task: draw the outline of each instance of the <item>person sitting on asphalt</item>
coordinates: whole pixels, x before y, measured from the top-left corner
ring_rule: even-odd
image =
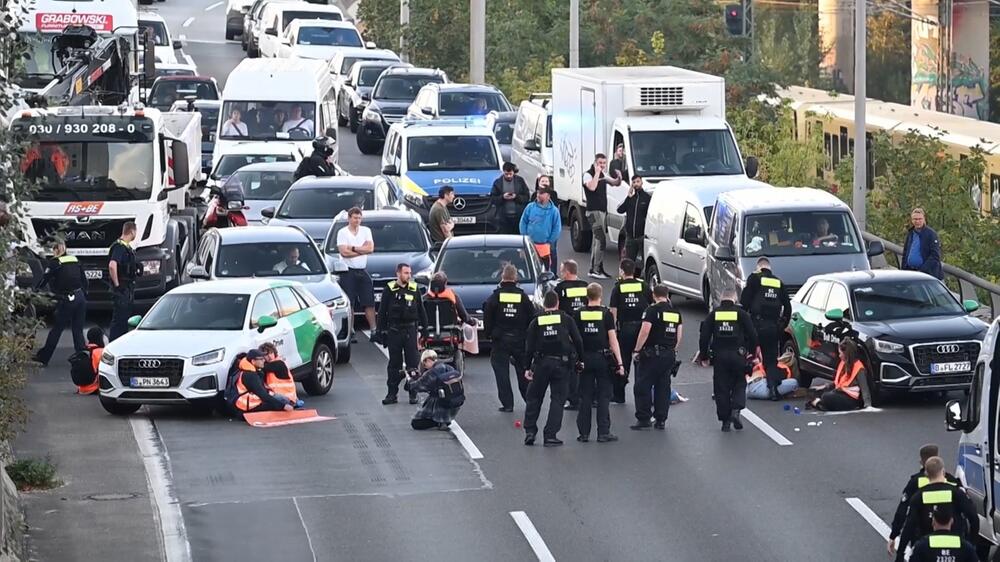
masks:
[[[98,376],[99,366],[105,345],[105,336],[102,329],[96,326],[90,328],[86,334],[87,343],[85,349],[76,353],[69,358],[71,378],[76,385],[80,395],[88,395],[96,393],[99,389]]]
[[[298,402],[296,383],[287,365],[280,357],[276,346],[270,342],[262,343],[258,348],[265,356],[265,361],[263,368],[265,379],[264,384],[270,392],[284,397],[294,404]]]
[[[266,355],[257,349],[252,349],[238,362],[238,371],[230,401],[230,406],[241,415],[249,412],[272,411],[292,411],[294,407],[292,402],[287,398],[279,394],[273,394],[265,387],[263,370],[266,359]]]
[[[438,361],[438,354],[433,350],[427,349],[421,355],[420,374],[408,381],[408,390],[415,392],[427,392],[428,396],[418,410],[411,421],[411,427],[416,430],[423,430],[435,427],[440,430],[447,430],[459,411],[465,400],[464,387],[462,381],[462,374],[446,363]]]
[[[751,374],[746,376],[747,383],[746,394],[747,399],[764,400],[768,400],[770,396],[766,378],[766,370],[762,363],[756,363]],[[777,368],[784,372],[785,376],[781,381],[777,387],[777,392],[780,397],[784,397],[789,395],[799,388],[798,381],[794,377],[788,363],[791,359],[791,354],[785,354],[778,358]]]
[[[833,383],[829,383],[820,387],[810,389],[815,393],[815,397],[806,404],[807,409],[815,409],[827,411],[845,411],[862,408],[864,404],[861,396],[859,383],[866,374],[863,364],[860,359],[856,344],[850,340],[842,340],[839,346],[840,360]]]

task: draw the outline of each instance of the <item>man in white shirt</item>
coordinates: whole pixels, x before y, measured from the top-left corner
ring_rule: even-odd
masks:
[[[294,105],[291,109],[290,116],[282,125],[282,132],[291,132],[292,130],[301,131],[308,135],[308,139],[313,137],[314,124],[312,120],[303,116],[301,105]]]
[[[299,274],[304,274],[310,271],[307,264],[299,260],[300,254],[298,247],[291,247],[288,251],[284,260],[276,264],[272,269],[281,275],[288,268],[293,267],[297,267],[305,270],[305,273],[301,272]]]
[[[348,267],[348,271],[340,276],[340,284],[350,301],[354,311],[363,308],[370,329],[374,330],[376,326],[374,291],[372,279],[366,270],[367,264],[367,255],[374,253],[374,243],[371,230],[367,227],[361,225],[362,219],[362,209],[353,206],[348,212],[348,225],[338,231],[336,241],[338,250]]]

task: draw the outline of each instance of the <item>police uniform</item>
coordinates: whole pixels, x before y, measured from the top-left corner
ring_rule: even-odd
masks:
[[[917,542],[923,537],[930,534],[933,530],[932,518],[935,507],[941,505],[948,505],[952,507],[953,518],[952,533],[969,538],[977,537],[979,533],[979,518],[975,506],[963,490],[948,482],[927,483],[911,498],[905,523],[901,534],[896,557],[897,562],[903,562],[906,547]]]
[[[974,545],[963,537],[950,531],[934,531],[917,542],[909,558],[910,562],[977,562],[979,559]]]
[[[648,287],[642,279],[624,278],[619,280],[613,288],[610,296],[609,307],[616,309],[617,321],[617,336],[624,365],[624,377],[615,377],[614,382],[612,401],[621,404],[625,403],[625,391],[632,362],[632,357],[640,330],[644,312],[653,300]]]
[[[395,403],[399,385],[403,378],[402,370],[404,362],[408,370],[417,369],[419,365],[418,340],[418,329],[422,330],[426,329],[427,319],[417,284],[411,281],[405,286],[401,285],[397,279],[389,282],[383,294],[378,313],[377,324],[379,329],[384,335],[384,342],[388,349],[387,382],[388,391],[384,403]],[[416,392],[410,391],[410,402],[416,401]]]
[[[109,262],[116,262],[117,276],[119,283],[117,287],[112,286],[112,315],[109,333],[109,341],[113,341],[128,331],[127,321],[132,312],[134,300],[134,287],[136,278],[139,272],[139,268],[134,251],[128,242],[118,239],[112,246],[109,253]]]
[[[650,417],[655,418],[657,429],[663,429],[669,411],[671,390],[671,376],[676,358],[676,347],[678,343],[678,334],[682,321],[681,315],[674,309],[669,301],[655,303],[647,308],[643,316],[642,322],[651,324],[647,338],[638,354],[636,367],[637,373],[637,382],[634,390],[636,409],[637,429],[649,425]]]
[[[537,421],[546,391],[551,385],[549,413],[543,432],[544,440],[553,444],[560,444],[556,436],[561,427],[564,407],[569,380],[577,376],[574,370],[574,364],[583,354],[582,342],[577,326],[571,317],[557,310],[544,312],[531,321],[528,327],[526,342],[526,350],[533,373],[533,378],[527,390],[524,424],[526,435],[525,444],[533,444],[537,430]]]
[[[35,356],[36,361],[47,365],[65,329],[70,326],[76,353],[87,348],[83,332],[86,315],[86,289],[87,283],[83,270],[76,256],[64,255],[52,260],[42,278],[36,286],[36,291],[48,285],[56,296],[55,320],[44,345]]]
[[[584,407],[579,409],[577,417],[577,427],[582,440],[589,437],[591,429],[591,418],[592,408],[586,406],[597,400],[597,432],[598,438],[610,435],[610,422],[609,403],[611,398],[614,376],[618,363],[611,350],[609,336],[614,327],[614,319],[609,309],[602,306],[591,306],[587,305],[577,310],[574,315],[583,343],[583,370],[580,375],[579,390],[580,402]]]
[[[769,269],[764,268],[759,272],[751,274],[741,295],[741,304],[744,309],[750,312],[759,341],[762,362],[767,374],[767,383],[772,399],[778,399],[777,388],[783,377],[777,366],[782,331],[788,322],[791,311],[791,306],[786,287]]]
[[[572,317],[574,312],[587,304],[586,290],[588,283],[580,278],[573,280],[562,280],[553,288],[559,298],[559,310]],[[568,409],[573,410],[577,409],[579,402],[579,379],[576,377],[572,377],[569,383],[567,398],[569,403]]]
[[[915,494],[930,483],[925,474],[925,471],[922,469],[911,475],[904,488],[893,519],[889,536],[891,540],[899,537],[906,519],[910,502]],[[949,473],[945,473],[945,477],[947,481],[957,486],[961,486],[959,480]]]
[[[510,364],[513,364],[520,395],[525,398],[528,386],[528,382],[524,375],[526,368],[525,341],[527,328],[533,316],[533,306],[529,298],[515,282],[501,282],[499,286],[487,300],[484,307],[484,325],[485,333],[492,341],[490,361],[495,376],[499,400],[503,411],[513,411],[514,399],[509,377]]]
[[[728,431],[730,421],[735,420],[738,429],[742,427],[738,419],[739,411],[745,407],[746,391],[745,375],[748,364],[747,354],[758,346],[756,333],[750,315],[731,300],[723,300],[718,307],[711,311],[702,323],[700,338],[700,357],[703,361],[711,356],[713,364],[713,385],[718,419],[723,422],[723,430]]]

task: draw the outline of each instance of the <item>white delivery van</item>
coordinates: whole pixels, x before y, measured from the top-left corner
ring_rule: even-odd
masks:
[[[554,186],[560,200],[567,206],[573,248],[578,251],[589,250],[591,237],[585,216],[585,198],[582,176],[593,163],[595,154],[602,153],[612,159],[615,146],[623,143],[626,175],[638,174],[644,177],[647,188],[653,191],[662,185],[669,188],[670,180],[687,177],[724,176],[741,177],[748,180],[757,174],[757,161],[749,158],[745,167],[732,132],[725,120],[725,87],[723,78],[679,68],[650,67],[602,67],[552,70],[553,151],[555,155]],[[608,186],[608,224],[611,241],[617,240],[625,219],[614,211],[628,193],[628,181],[617,187]]]
[[[553,176],[553,152],[551,94],[543,93],[534,93],[518,107],[511,143],[511,162],[518,167],[520,175],[526,179],[530,189],[534,188],[534,179],[541,175]]]
[[[228,76],[222,95],[222,106],[213,157],[213,169],[221,154],[225,154],[231,145],[243,142],[291,141],[296,143],[304,154],[311,154],[313,138],[324,135],[336,138],[337,133],[335,96],[332,80],[325,62],[305,59],[244,59]],[[339,153],[336,148],[333,159],[335,164]]]
[[[270,2],[263,8],[257,39],[257,53],[263,57],[277,57],[280,47],[280,39],[293,20],[300,19],[307,19],[314,20],[318,19],[340,21],[344,20],[342,11],[336,6],[317,4],[306,2]]]

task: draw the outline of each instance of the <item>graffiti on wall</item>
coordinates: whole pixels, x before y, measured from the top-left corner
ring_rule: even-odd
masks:
[[[986,71],[972,59],[952,54],[950,87],[951,95],[951,113],[971,118],[988,119],[988,100],[986,94],[988,90]]]
[[[914,19],[912,23],[911,50],[913,58],[911,68],[911,105],[927,110],[939,110],[944,108],[938,108],[938,88],[940,72],[939,63],[939,50],[940,46],[938,26],[935,18],[925,16],[926,20]]]

